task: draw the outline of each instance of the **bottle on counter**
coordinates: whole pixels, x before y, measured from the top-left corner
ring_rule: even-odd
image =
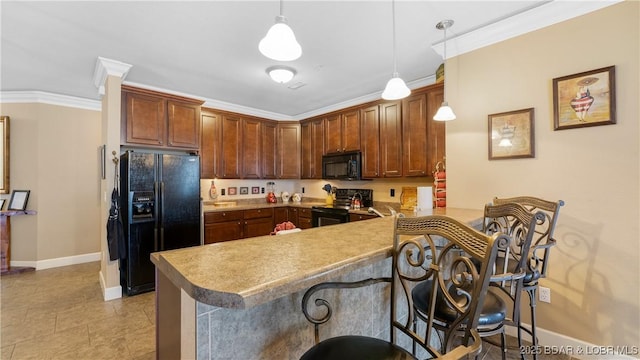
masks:
[[[214,181],[211,181],[211,187],[210,185],[209,195],[210,199],[214,200],[217,199],[218,196],[216,187]]]

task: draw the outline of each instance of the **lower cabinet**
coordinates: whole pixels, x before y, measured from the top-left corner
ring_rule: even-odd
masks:
[[[204,243],[208,244],[245,238],[258,236],[269,235],[273,228],[274,215],[273,209],[252,209],[250,210],[244,210],[216,212],[209,212],[204,214]]]
[[[267,209],[260,209],[244,210],[244,217],[243,238],[255,237],[258,236],[269,235],[274,227],[274,223],[273,216],[274,212],[272,208]]]
[[[222,212],[209,212],[204,214],[204,243],[209,244],[219,242],[234,240],[242,238],[243,226],[243,211],[226,211]]]
[[[296,226],[302,229],[307,229],[312,227],[311,209],[309,208],[297,208],[298,212],[298,224],[294,223]]]
[[[369,215],[361,214],[351,213],[349,214],[350,220],[350,222],[365,220],[372,219],[378,217],[375,215]]]

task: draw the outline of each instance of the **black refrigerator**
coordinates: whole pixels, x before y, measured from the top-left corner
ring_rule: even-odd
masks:
[[[201,244],[200,229],[200,174],[199,157],[195,155],[184,155],[138,152],[129,150],[125,152],[120,158],[122,216],[126,241],[126,257],[120,261],[120,278],[123,291],[126,295],[133,295],[154,290],[155,282],[155,269],[149,255],[154,252],[182,248]]]

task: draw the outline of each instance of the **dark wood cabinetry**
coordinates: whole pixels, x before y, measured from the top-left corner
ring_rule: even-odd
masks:
[[[278,163],[277,170],[277,178],[282,179],[300,179],[300,162],[301,158],[300,153],[301,129],[299,122],[279,122],[277,125],[277,149],[278,147],[277,158]]]
[[[274,208],[274,216],[273,225],[274,227],[278,224],[289,221],[294,222],[289,219],[289,208],[287,207],[280,207],[278,208]]]
[[[234,240],[242,238],[243,222],[243,211],[230,211],[226,212],[210,212],[204,214],[204,243],[207,244],[226,241]]]
[[[360,150],[361,143],[360,132],[359,109],[355,108],[327,116],[324,123],[325,127],[325,153],[336,153]]]
[[[207,244],[258,236],[269,235],[273,229],[274,215],[273,209],[258,209],[216,212],[208,212],[204,214],[204,243]]]
[[[362,178],[382,178],[431,176],[437,162],[443,160],[445,155],[445,123],[434,121],[433,117],[443,99],[443,84],[435,84],[414,91],[411,96],[400,101],[379,101],[299,122],[286,122],[269,120],[209,109],[202,110],[202,140],[201,149],[202,165],[201,178],[270,179],[320,179],[322,175],[322,158],[324,154],[358,150],[362,152]],[[133,100],[139,102],[138,108],[145,108],[145,113],[156,112],[154,116],[138,117],[140,122],[157,123],[162,116],[162,105],[155,102],[155,98],[143,97]],[[148,126],[148,135],[137,134],[141,138],[163,138],[159,134],[163,127]]]
[[[350,222],[366,220],[372,219],[377,217],[379,216],[373,215],[350,213],[349,216],[349,220]]]
[[[297,211],[298,221],[297,223],[294,223],[297,227],[303,229],[307,229],[312,227],[312,222],[311,209],[309,208],[296,208]]]
[[[221,161],[221,141],[222,137],[221,130],[221,115],[207,109],[203,109],[202,112],[202,123],[201,121],[202,131],[200,152],[201,170],[200,174],[201,178],[210,179],[220,177],[219,172]]]
[[[427,158],[428,154],[427,143],[427,129],[428,123],[426,111],[427,111],[427,103],[425,94],[418,94],[407,98],[402,101],[402,114],[403,158],[403,176],[427,176]]]
[[[261,161],[261,172],[262,178],[269,179],[273,179],[277,177],[277,168],[278,152],[277,146],[278,142],[277,140],[278,134],[276,121],[262,121],[262,142],[260,155]]]
[[[243,136],[242,141],[242,158],[241,162],[242,170],[242,178],[249,179],[257,179],[261,177],[261,160],[260,156],[261,152],[262,122],[259,120],[251,118],[244,118],[242,132]]]
[[[218,175],[223,178],[240,178],[242,169],[242,146],[243,132],[242,119],[239,115],[223,114],[221,124],[222,128],[221,155],[221,167]]]
[[[122,86],[121,144],[126,145],[159,148],[198,149],[200,145],[200,134],[201,128],[200,109],[202,102],[200,101],[127,86]]]
[[[400,102],[385,103],[380,105],[380,155],[381,177],[400,177],[403,175],[402,170],[402,134],[401,111],[401,106]]]
[[[361,109],[360,122],[362,140],[361,144],[362,158],[362,176],[365,178],[375,178],[380,176],[380,130],[379,105],[374,105]]]
[[[255,237],[258,236],[269,235],[274,228],[273,209],[269,208],[270,209],[259,209],[245,210],[243,216],[244,214],[243,238]]]
[[[307,120],[301,122],[301,168],[302,166],[301,178],[306,179],[322,179],[322,156],[324,153],[324,121],[321,117],[315,119]]]

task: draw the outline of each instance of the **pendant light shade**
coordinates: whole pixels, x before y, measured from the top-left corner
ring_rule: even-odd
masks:
[[[412,92],[406,85],[404,81],[399,77],[397,73],[394,73],[392,78],[388,81],[386,86],[382,94],[382,98],[386,100],[396,100],[404,98],[408,96]]]
[[[433,119],[439,121],[444,121],[455,120],[456,116],[451,108],[445,100],[434,116]]]
[[[408,96],[412,91],[407,87],[405,83],[399,76],[397,71],[396,50],[396,42],[395,19],[395,2],[396,1],[392,0],[392,14],[393,36],[393,73],[392,77],[388,82],[382,94],[382,98],[386,100],[396,100],[404,98]]]
[[[439,121],[446,121],[455,120],[456,116],[452,109],[448,104],[448,103],[445,99],[436,113],[433,118],[434,120]],[[443,20],[436,25],[436,28],[440,30],[444,30],[444,51],[443,64],[447,61],[446,52],[447,48],[446,43],[446,29],[452,26],[454,22],[453,20]],[[445,73],[445,80],[446,78],[446,71]]]
[[[264,56],[277,61],[290,61],[298,59],[302,55],[302,50],[300,45],[297,41],[292,29],[287,25],[287,21],[285,17],[282,13],[282,0],[280,2],[280,15],[276,16],[276,22],[269,30],[264,38],[259,43],[259,50]]]

